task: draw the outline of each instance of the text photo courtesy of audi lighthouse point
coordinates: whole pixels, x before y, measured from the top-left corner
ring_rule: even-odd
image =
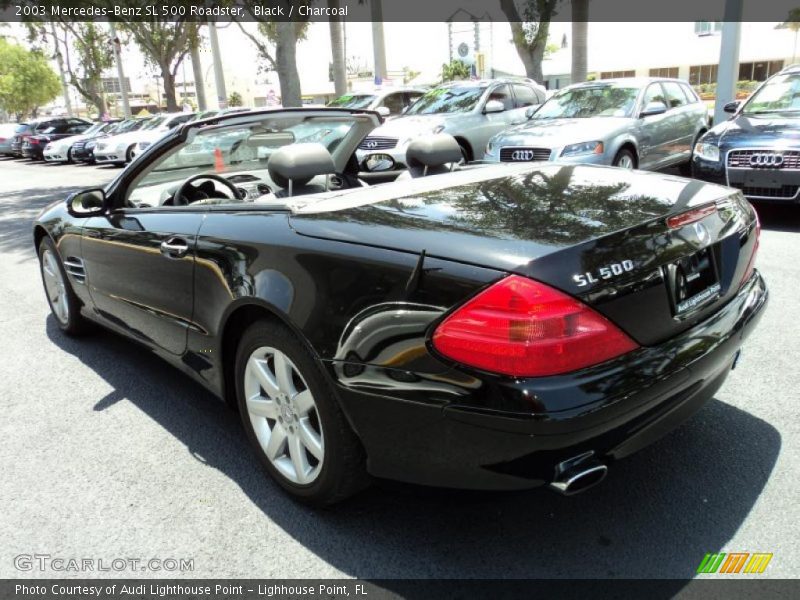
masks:
[[[688,597],[795,597],[800,555],[793,524],[800,516],[791,480],[800,462],[796,402],[800,302],[793,285],[800,271],[800,0],[635,1],[631,0],[302,0],[0,1],[0,333],[9,352],[1,364],[0,598],[387,598],[557,595]]]

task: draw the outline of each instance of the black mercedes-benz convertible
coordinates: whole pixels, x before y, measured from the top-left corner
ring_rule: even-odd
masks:
[[[551,163],[462,165],[459,145],[448,135],[421,136],[408,147],[409,171],[393,182],[369,186],[360,179],[354,154],[360,141],[381,122],[376,112],[335,109],[283,109],[219,117],[183,125],[143,152],[105,188],[84,190],[45,209],[33,225],[45,291],[56,323],[67,334],[81,333],[93,321],[138,341],[236,407],[260,462],[292,496],[317,505],[334,503],[363,488],[373,476],[437,486],[482,489],[519,489],[548,484],[566,495],[599,483],[614,462],[647,445],[685,420],[714,395],[736,363],[742,343],[755,326],[767,301],[767,287],[753,264],[760,234],[756,214],[738,190],[676,177],[614,168]]]

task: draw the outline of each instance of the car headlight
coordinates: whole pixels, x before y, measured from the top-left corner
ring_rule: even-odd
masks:
[[[494,148],[494,144],[493,140],[490,140],[487,144],[485,151],[486,154],[491,154]]]
[[[719,147],[710,143],[698,142],[694,148],[694,154],[702,159],[713,162],[719,162],[720,156]]]
[[[433,134],[437,134],[442,132],[444,130],[445,126],[443,125],[437,125],[432,131]]]
[[[116,151],[122,151],[126,149],[127,145],[125,142],[121,142],[123,143],[119,143],[116,147]]]
[[[560,156],[571,156],[589,154],[603,154],[604,150],[604,145],[602,141],[593,141],[589,142],[585,142],[573,144],[566,146]]]

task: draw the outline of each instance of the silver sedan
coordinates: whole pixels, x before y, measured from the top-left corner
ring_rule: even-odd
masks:
[[[552,161],[589,163],[655,170],[677,165],[689,166],[694,144],[708,128],[708,118],[706,106],[686,82],[672,79],[638,78],[634,79],[602,80],[573,85],[556,94],[536,110],[531,110],[525,123],[505,130],[491,138],[486,147],[484,160],[507,162]]]

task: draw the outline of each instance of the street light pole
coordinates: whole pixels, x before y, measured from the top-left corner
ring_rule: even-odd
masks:
[[[736,91],[736,81],[738,77],[740,39],[741,35],[742,0],[726,0],[723,18],[724,19],[722,29],[714,117],[714,123],[717,124],[725,120],[724,105],[735,99]]]
[[[125,76],[120,54],[120,43],[113,21],[109,21],[109,26],[114,57],[117,69],[118,80],[123,107],[124,118],[131,118],[131,111],[128,96],[128,90],[126,84]]]
[[[223,71],[216,25],[214,21],[208,21],[210,43],[213,61],[217,94],[218,108],[223,109],[227,107],[227,96]]]
[[[59,71],[66,112],[71,118],[73,115],[71,100],[69,94],[69,90],[66,79],[63,58],[61,52],[59,39],[56,32],[55,23],[51,21],[51,35],[52,35],[55,47],[55,55]]]

